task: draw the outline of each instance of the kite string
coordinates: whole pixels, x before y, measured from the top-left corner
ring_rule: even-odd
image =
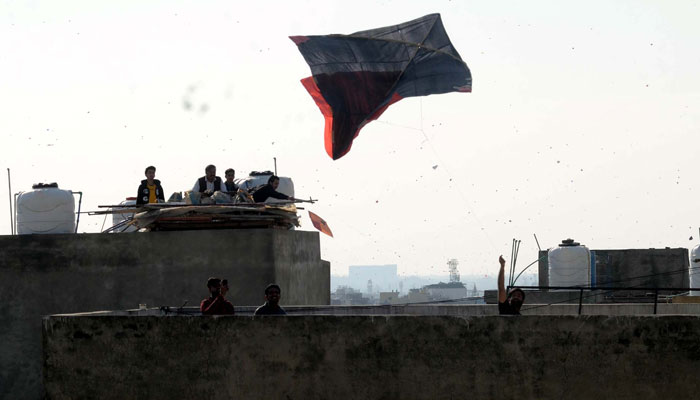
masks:
[[[354,231],[366,240],[370,247],[372,243],[377,244],[377,239],[370,234],[365,233],[353,225],[349,223],[345,220],[341,218],[335,217],[334,221],[338,222]],[[337,247],[347,256],[352,259],[353,257],[357,256],[357,252],[352,252],[343,246]],[[374,254],[378,257],[381,256],[378,251]]]
[[[424,121],[423,114],[422,99],[419,97],[420,117],[420,128],[414,128],[377,120],[376,122],[380,122],[389,125],[407,129],[420,131],[425,139],[424,142],[427,142],[434,156],[438,161],[443,166],[448,178],[451,176],[456,180],[456,176],[452,174],[448,163],[446,163],[438,153],[424,130]],[[455,186],[459,195],[467,209],[468,213],[474,220],[480,228],[480,230],[484,235],[495,252],[499,251],[497,247],[487,231],[485,227],[471,206],[465,195],[460,189],[460,185],[455,182]]]

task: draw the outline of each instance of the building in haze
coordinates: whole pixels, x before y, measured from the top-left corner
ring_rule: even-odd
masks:
[[[399,290],[399,278],[397,272],[397,264],[389,264],[387,265],[355,265],[349,267],[349,286],[356,288],[363,288],[367,287],[368,282],[372,281],[372,291],[375,292]]]

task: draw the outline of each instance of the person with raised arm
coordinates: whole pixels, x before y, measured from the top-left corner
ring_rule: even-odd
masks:
[[[519,288],[511,288],[507,293],[504,284],[504,274],[505,260],[501,255],[499,258],[500,268],[498,276],[498,306],[500,315],[521,315],[520,310],[525,298],[525,294],[523,290]]]

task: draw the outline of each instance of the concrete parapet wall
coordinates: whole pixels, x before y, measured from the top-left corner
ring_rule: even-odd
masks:
[[[299,316],[262,318],[240,317],[184,317],[75,315],[47,317],[44,322],[45,385],[49,399],[99,398],[104,399],[142,398],[157,399],[190,398],[356,399],[361,398],[437,399],[554,398],[581,399],[693,398],[700,388],[700,380],[693,379],[700,364],[700,318],[685,316],[643,317],[570,316],[510,317],[397,316]]]
[[[497,305],[429,304],[412,305],[379,305],[357,306],[284,306],[288,315],[321,315],[354,316],[382,315],[453,316],[471,317],[478,316],[495,316],[499,314]],[[629,316],[649,316],[654,314],[653,304],[583,304],[580,315]],[[91,315],[174,316],[200,316],[199,307],[184,307],[179,309],[173,308],[166,310],[155,308],[144,310],[104,311],[91,313]],[[568,304],[526,304],[521,311],[523,315],[551,315],[555,316],[572,315],[579,315],[578,305]],[[657,309],[657,315],[675,315],[700,316],[700,304],[681,304],[659,303]],[[257,306],[236,306],[236,315],[243,315],[252,316]],[[84,313],[64,315],[86,315]]]
[[[330,264],[321,260],[318,233],[314,232],[261,229],[104,234],[0,236],[0,398],[37,399],[43,396],[41,373],[41,317],[48,314],[135,308],[144,303],[150,306],[180,306],[186,301],[195,306],[208,295],[206,280],[210,275],[229,279],[231,289],[227,297],[236,305],[259,305],[263,303],[263,288],[274,281],[282,287],[282,304],[330,304]]]
[[[498,305],[480,305],[420,304],[414,305],[353,306],[287,307],[286,311],[290,314],[321,315],[402,315],[443,316],[491,316],[498,315]],[[581,315],[603,315],[607,316],[618,315],[623,316],[642,315],[646,316],[654,314],[654,304],[582,304]],[[577,304],[528,304],[523,305],[522,315],[579,315],[579,309]],[[659,303],[657,307],[657,315],[689,315],[700,316],[700,304],[681,304]]]

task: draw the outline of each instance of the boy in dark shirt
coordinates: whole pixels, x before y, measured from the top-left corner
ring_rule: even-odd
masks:
[[[224,184],[225,188],[221,188],[226,192],[233,195],[234,194],[238,191],[238,187],[234,182],[235,174],[235,170],[231,168],[230,168],[225,171],[225,179]]]
[[[265,297],[266,301],[265,304],[257,308],[254,315],[286,315],[286,311],[279,306],[279,302],[281,291],[280,287],[275,284],[269,284],[265,289]]]
[[[502,256],[499,256],[500,269],[498,277],[498,300],[499,314],[504,315],[520,315],[520,309],[524,301],[525,294],[520,288],[513,288],[507,294],[504,285],[504,273],[505,261]]]
[[[159,180],[155,179],[156,168],[153,166],[148,166],[145,170],[146,179],[141,181],[136,198],[136,204],[138,205],[152,203],[165,202],[163,189]]]
[[[207,286],[210,292],[210,297],[203,299],[200,305],[200,310],[203,315],[234,315],[234,307],[229,301],[225,299],[221,292],[221,279],[210,277],[207,282]]]

